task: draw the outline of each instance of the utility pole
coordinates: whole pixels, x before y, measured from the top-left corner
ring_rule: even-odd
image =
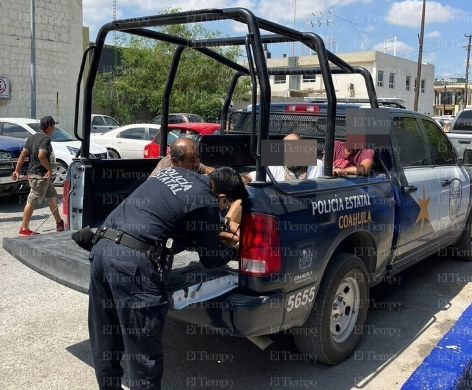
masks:
[[[463,107],[461,108],[466,108],[467,104],[468,96],[468,88],[469,68],[470,53],[471,47],[471,41],[472,35],[470,34],[464,34],[467,39],[468,37],[468,45],[466,46],[467,50],[466,72],[465,75],[465,89],[463,103]]]
[[[419,51],[418,55],[417,74],[414,103],[414,111],[417,111],[418,109],[419,92],[421,83],[421,72],[422,60],[423,42],[424,34],[425,14],[426,0],[423,0],[422,17],[421,22],[421,26],[419,40]]]
[[[295,29],[296,23],[296,0],[292,0],[293,14],[293,29]],[[291,51],[291,57],[294,57],[295,55],[295,42],[292,42]]]
[[[36,120],[36,50],[35,45],[36,41],[35,34],[35,0],[31,0],[30,5],[31,18],[30,22],[31,38],[30,66],[30,74],[31,78],[30,83],[31,87],[30,104],[31,104],[30,111],[30,117]]]

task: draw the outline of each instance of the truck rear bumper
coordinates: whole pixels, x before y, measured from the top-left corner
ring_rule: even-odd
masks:
[[[231,293],[208,301],[196,303],[186,307],[184,310],[169,310],[169,317],[188,323],[188,333],[194,333],[223,334],[242,337],[266,335],[278,332],[281,328],[284,316],[284,303],[283,294],[279,293],[271,295],[261,296],[249,296],[236,293]]]

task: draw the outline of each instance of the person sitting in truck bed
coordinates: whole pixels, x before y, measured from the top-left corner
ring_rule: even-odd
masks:
[[[173,143],[170,149],[170,154],[162,158],[156,167],[151,173],[150,177],[154,175],[160,170],[171,167],[180,167],[201,174],[209,174],[216,168],[206,166],[200,162],[200,158],[198,146],[194,140],[190,138],[180,138]]]
[[[317,159],[317,166],[295,166],[297,167],[289,166],[269,166],[268,168],[274,177],[276,181],[285,181],[301,179],[313,179],[318,177],[323,174],[323,169],[324,165],[321,159]],[[251,182],[256,180],[256,171],[253,171],[245,175],[242,175],[242,178],[245,183]],[[292,133],[285,136],[282,140],[300,140],[301,138],[298,134]],[[265,180],[270,181],[268,174]]]
[[[333,175],[338,176],[357,175],[364,176],[368,175],[373,165],[373,161],[375,153],[374,149],[348,149],[344,141],[335,140],[334,143],[333,166]]]

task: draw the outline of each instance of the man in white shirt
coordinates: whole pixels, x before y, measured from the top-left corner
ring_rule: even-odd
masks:
[[[310,179],[315,179],[323,174],[324,165],[321,159],[317,159],[317,166],[304,166],[296,167],[286,166],[288,167],[280,166],[269,166],[268,168],[274,177],[276,181],[280,182],[281,181],[297,180]],[[256,180],[256,170],[242,176],[243,181],[246,183]],[[292,133],[284,137],[284,140],[300,140],[301,138],[298,134]],[[266,177],[266,181],[270,181],[268,174]]]

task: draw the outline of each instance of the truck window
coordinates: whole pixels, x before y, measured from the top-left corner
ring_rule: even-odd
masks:
[[[113,118],[106,116],[103,117],[106,126],[114,126],[118,127],[119,125],[120,124],[113,119]]]
[[[101,116],[97,116],[93,118],[92,123],[93,126],[104,126],[105,124],[104,120]]]
[[[428,120],[422,119],[422,123],[425,129],[426,135],[431,153],[431,157],[433,165],[445,165],[456,164],[456,160],[455,155],[453,151],[453,147],[450,142],[446,139],[447,137],[439,127],[432,122]]]
[[[397,150],[401,163],[404,168],[409,167],[429,165],[429,155],[428,157],[426,146],[415,118],[403,117],[394,117],[392,123],[392,133],[396,141]]]
[[[453,130],[470,131],[472,131],[472,110],[465,110],[460,113],[455,122]]]

